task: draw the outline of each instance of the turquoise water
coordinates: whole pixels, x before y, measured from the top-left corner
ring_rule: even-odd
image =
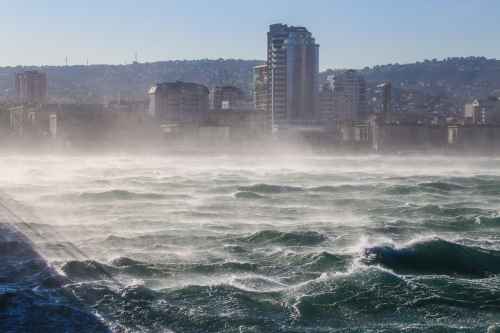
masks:
[[[9,296],[33,290],[73,296],[68,302],[94,316],[114,332],[482,332],[500,321],[500,158],[349,156],[295,156],[251,157],[231,156],[197,157],[188,156],[162,157],[121,155],[108,157],[76,156],[5,156],[0,158],[0,184],[2,191],[22,205],[23,231],[33,244],[37,254],[52,266],[60,279],[56,284],[42,283],[36,268],[20,275],[17,283],[0,280],[0,318],[8,318],[14,306]],[[49,298],[33,312],[31,319],[51,311],[59,314],[58,321],[87,326],[89,332],[98,329],[87,317],[61,312]],[[21,327],[30,317],[10,319],[9,328]],[[18,306],[31,309],[32,304],[27,301]],[[31,283],[21,288],[23,279]]]

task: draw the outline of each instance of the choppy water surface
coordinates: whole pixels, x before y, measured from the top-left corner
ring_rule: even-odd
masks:
[[[20,249],[3,243],[1,259],[9,263],[0,266],[0,328],[13,331],[32,320],[43,322],[39,317],[57,319],[53,327],[86,328],[92,332],[102,330],[99,320],[114,332],[484,332],[500,318],[500,158],[393,157],[373,156],[363,157],[289,156],[270,158],[221,156],[217,157],[22,157],[0,157],[0,183],[2,191],[28,208],[22,230],[36,244],[36,249],[57,271],[56,282],[47,282],[48,271],[30,262],[16,263]],[[96,323],[86,317],[92,315],[99,319]]]

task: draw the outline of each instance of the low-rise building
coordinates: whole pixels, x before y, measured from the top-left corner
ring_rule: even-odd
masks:
[[[455,150],[464,151],[472,153],[490,153],[494,152],[496,153],[500,152],[500,124],[494,125],[479,125],[449,126],[448,129],[448,143],[451,148]]]
[[[46,74],[38,71],[31,71],[25,71],[21,73],[17,73],[15,79],[15,85],[17,97],[20,103],[32,104],[37,103],[42,103],[46,102],[47,96],[47,78]]]
[[[480,104],[478,100],[476,99],[471,103],[465,104],[464,109],[464,120],[465,124],[471,125],[480,123],[481,118],[480,111]]]
[[[245,96],[242,90],[234,86],[218,86],[212,89],[212,102],[211,109],[216,110],[221,110],[234,109],[238,109],[242,108],[245,104]]]
[[[349,70],[330,77],[329,80],[333,89],[335,116],[338,122],[353,121],[357,121],[366,120],[368,116],[367,103],[366,82],[362,75],[354,70]]]
[[[250,142],[254,142],[269,137],[271,133],[271,118],[269,112],[256,110],[229,110],[214,110],[208,113],[208,121],[203,125],[206,126],[228,128],[229,134],[228,139],[233,142],[247,140]]]
[[[496,97],[491,97],[479,100],[475,100],[471,103],[465,105],[464,114],[465,123],[471,125],[487,125],[500,124],[500,99]]]
[[[206,121],[208,115],[209,105],[209,90],[206,86],[194,83],[183,82],[177,81],[157,84],[149,90],[150,101],[149,106],[149,114],[162,123],[200,123]]]

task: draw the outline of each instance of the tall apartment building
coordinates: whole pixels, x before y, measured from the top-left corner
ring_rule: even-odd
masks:
[[[272,114],[274,126],[282,127],[297,125],[309,125],[318,121],[318,101],[319,83],[318,79],[319,69],[319,47],[312,35],[306,28],[290,26],[279,24],[270,25],[268,36],[267,68],[269,73],[269,81],[270,107]]]
[[[256,110],[270,112],[270,108],[269,73],[267,65],[262,65],[254,67],[253,75],[254,89],[254,107]]]
[[[149,90],[150,101],[149,108],[149,113],[156,118],[162,121],[168,122],[179,123],[200,122],[204,121],[208,118],[209,102],[209,90],[206,86],[194,83],[180,82],[175,82],[161,83],[154,86]]]
[[[42,103],[46,101],[47,95],[47,78],[46,74],[36,71],[26,71],[21,73],[17,73],[15,79],[16,92],[19,102],[24,103]]]
[[[218,86],[213,89],[212,94],[212,103],[211,108],[215,110],[226,109],[238,109],[244,105],[244,100],[245,96],[242,90],[236,87],[232,86]]]
[[[366,81],[361,75],[354,70],[347,70],[347,71],[329,78],[330,83],[333,88],[334,98],[334,106],[337,122],[355,121],[364,120],[366,119],[368,111],[367,104]]]

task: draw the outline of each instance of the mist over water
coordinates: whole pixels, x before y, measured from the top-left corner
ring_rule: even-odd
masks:
[[[0,156],[0,189],[23,206],[24,223],[20,228],[33,243],[37,252],[52,265],[61,277],[60,283],[46,285],[38,275],[26,271],[20,276],[34,278],[38,289],[73,295],[75,304],[94,313],[114,332],[486,332],[490,326],[500,321],[500,158],[477,158],[414,156],[326,156],[310,154],[304,155],[248,156],[141,156],[137,155],[101,156]],[[8,285],[0,268],[0,319],[7,316],[8,294],[20,297],[22,280]],[[39,307],[54,307],[49,299]],[[61,316],[61,321],[70,320],[74,315]],[[4,246],[7,255],[11,248]]]

